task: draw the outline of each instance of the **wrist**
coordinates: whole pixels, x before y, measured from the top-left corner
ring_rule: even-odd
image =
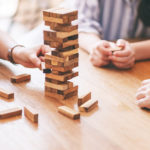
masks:
[[[23,54],[25,47],[21,45],[22,46],[19,46],[15,47],[12,53],[12,57],[14,61],[16,64],[20,64],[20,60],[24,54]]]
[[[11,63],[16,64],[20,63],[19,62],[18,60],[19,58],[19,53],[22,48],[24,49],[24,46],[22,45],[16,45],[14,46],[10,49],[8,51],[8,59]]]

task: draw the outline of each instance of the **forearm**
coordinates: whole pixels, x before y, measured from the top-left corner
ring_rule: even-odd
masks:
[[[0,32],[0,58],[3,59],[8,60],[7,56],[8,58],[8,49],[13,47],[16,43],[14,40],[5,33],[1,31]]]
[[[96,34],[92,33],[79,33],[79,44],[81,48],[85,50],[86,50],[89,54],[91,50],[93,45],[96,45],[94,44],[100,41],[100,37]]]
[[[150,59],[150,40],[145,40],[147,41],[136,42],[131,44],[131,45],[135,52],[135,60],[139,60]]]

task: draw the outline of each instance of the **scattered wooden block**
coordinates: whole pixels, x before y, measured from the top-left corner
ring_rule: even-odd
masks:
[[[22,109],[17,107],[18,108],[13,108],[2,111],[0,111],[0,119],[3,119],[16,116],[21,115],[22,115]]]
[[[82,95],[82,96],[78,98],[78,106],[82,105],[82,104],[91,99],[91,92],[87,93],[86,95]]]
[[[24,107],[24,115],[30,120],[35,123],[39,122],[38,121],[38,115],[37,111],[36,113],[34,109],[28,106],[29,107]]]
[[[98,100],[90,100],[86,102],[79,107],[79,110],[85,112],[87,112],[91,110],[97,106],[98,104]]]
[[[27,74],[20,74],[22,75],[12,76],[11,78],[11,82],[14,83],[19,83],[25,81],[29,81],[31,79],[31,75]]]
[[[74,119],[79,119],[80,117],[80,113],[66,106],[62,106],[58,107],[58,112],[70,118],[76,120]]]
[[[14,98],[14,93],[7,91],[1,88],[0,89],[0,96],[5,98],[8,99]]]

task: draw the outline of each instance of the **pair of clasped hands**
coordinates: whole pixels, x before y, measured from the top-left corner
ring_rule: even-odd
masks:
[[[128,42],[124,40],[120,39],[115,43],[114,43],[102,40],[93,46],[90,56],[90,61],[91,59],[92,64],[98,67],[106,66],[110,64],[111,63],[116,67],[120,69],[128,69],[134,66],[135,62],[135,51],[129,42]],[[139,107],[144,108],[149,108],[150,110],[150,79],[142,81],[142,85],[138,90],[136,94],[136,103]],[[111,52],[111,49],[115,49],[115,45],[117,47],[121,47],[122,49],[123,50]]]

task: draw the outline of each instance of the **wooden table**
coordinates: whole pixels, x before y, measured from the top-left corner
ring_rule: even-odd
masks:
[[[137,88],[139,88],[141,81],[150,77],[150,62],[148,61],[137,63],[133,69],[129,70],[118,70],[111,68],[99,68],[93,67],[89,61],[88,55],[81,51],[80,54],[80,61],[79,72],[80,76],[75,79],[75,83],[78,83],[80,88],[80,93],[88,91],[92,91],[92,99],[99,99],[99,107],[88,113],[81,113],[81,119],[75,121],[67,118],[57,112],[57,107],[62,105],[62,102],[49,98],[44,96],[44,75],[39,69],[27,69],[20,66],[15,66],[7,62],[0,60],[0,87],[4,87],[15,92],[15,99],[10,101],[0,98],[0,109],[3,109],[7,107],[18,106],[33,106],[39,113],[39,124],[34,124],[32,123],[22,115],[22,117],[15,117],[3,120],[0,121],[0,149],[5,150],[150,150],[150,112],[138,108],[135,103],[135,95]],[[30,82],[18,84],[12,84],[9,79],[13,74],[28,73],[32,74],[32,79]],[[76,103],[76,97],[71,100],[65,101],[63,103],[66,105],[77,108]]]

